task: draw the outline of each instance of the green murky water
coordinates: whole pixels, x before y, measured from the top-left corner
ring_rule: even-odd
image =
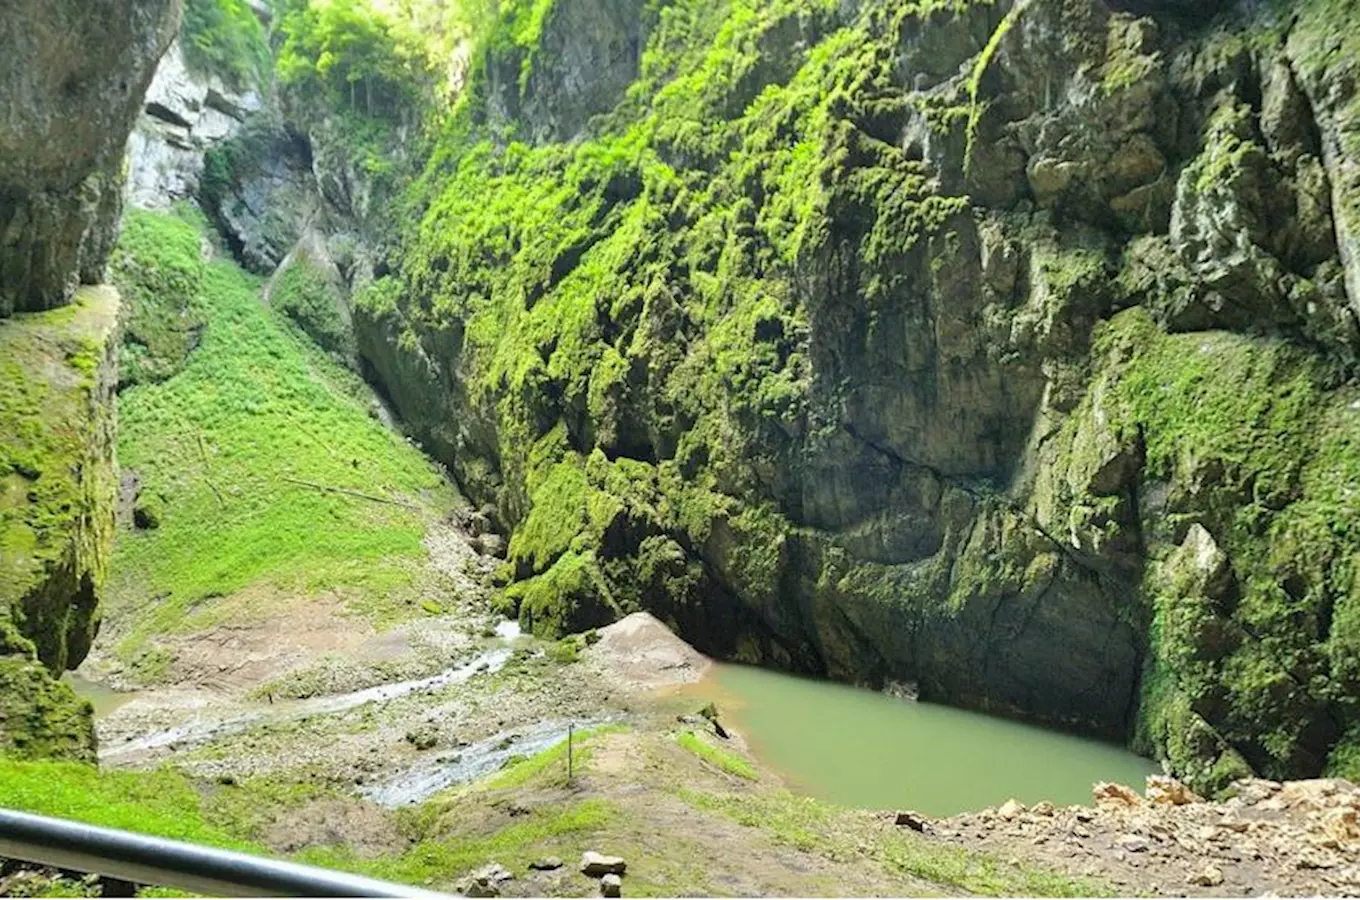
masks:
[[[1160,770],[1151,762],[1117,746],[940,705],[904,701],[873,692],[741,666],[719,665],[698,690],[718,702],[723,719],[737,726],[758,758],[786,776],[794,789],[838,804],[871,809],[914,809],[936,817],[998,805],[1013,797],[1028,804],[1046,799],[1060,805],[1090,802],[1093,782],[1113,781],[1141,788],[1146,775]]]
[[[73,672],[65,672],[61,679],[69,683],[78,695],[92,704],[96,718],[102,718],[128,702],[136,698],[136,694],[115,691],[103,684],[91,681]]]

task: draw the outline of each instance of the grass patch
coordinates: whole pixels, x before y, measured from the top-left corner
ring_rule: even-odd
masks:
[[[758,773],[748,760],[733,752],[714,745],[694,732],[688,730],[675,734],[675,741],[679,746],[722,771],[737,777],[749,780],[758,780]]]
[[[210,625],[217,600],[256,585],[289,598],[335,592],[355,611],[383,623],[418,614],[425,552],[421,543],[427,524],[454,501],[453,491],[421,454],[383,426],[361,400],[355,376],[336,365],[259,301],[260,282],[227,261],[206,265],[197,302],[206,322],[200,343],[177,374],[158,384],[139,384],[123,393],[120,403],[119,463],[140,475],[142,500],[156,504],[158,527],[119,534],[105,613],[122,632],[116,652],[135,666],[152,635]]]
[[[742,825],[761,829],[780,843],[840,861],[856,860],[866,854],[891,870],[937,884],[957,887],[971,894],[993,896],[1069,897],[1074,896],[1113,896],[1112,889],[1094,880],[1078,879],[1034,867],[1004,863],[988,855],[938,845],[894,829],[886,832],[876,821],[822,802],[783,791],[759,795],[715,794],[681,788],[678,796],[695,809],[723,816]]]
[[[260,848],[209,822],[205,819],[201,796],[186,777],[170,769],[147,772],[100,771],[88,764],[44,761],[21,761],[0,757],[0,796],[8,808],[167,838],[260,853]]]
[[[482,790],[505,790],[521,788],[531,783],[537,786],[565,786],[567,782],[567,741],[563,741],[530,757],[515,758],[499,772],[475,786]],[[624,725],[608,725],[575,731],[572,742],[573,768],[577,774],[584,773],[593,754],[592,742],[602,736],[627,732],[629,728]]]
[[[513,871],[522,871],[531,861],[547,852],[576,848],[572,837],[597,832],[617,816],[614,807],[603,800],[588,800],[557,810],[535,812],[524,819],[487,835],[464,837],[423,836],[414,846],[398,857],[374,860],[360,860],[346,849],[317,848],[302,852],[300,858],[313,864],[359,872],[380,878],[410,884],[446,884],[479,865],[495,860]],[[427,806],[409,818],[417,834],[436,835],[446,827],[444,817],[430,812]]]

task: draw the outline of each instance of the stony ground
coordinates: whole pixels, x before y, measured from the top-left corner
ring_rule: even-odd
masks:
[[[1094,806],[1055,809],[1050,803],[1027,808],[1017,803],[924,824],[926,834],[953,844],[1026,859],[1075,874],[1100,876],[1123,892],[1143,892],[1175,896],[1360,895],[1360,788],[1346,781],[1330,779],[1284,783],[1256,780],[1238,782],[1235,796],[1223,802],[1205,802],[1171,779],[1151,777],[1144,797],[1120,785],[1097,785]]]

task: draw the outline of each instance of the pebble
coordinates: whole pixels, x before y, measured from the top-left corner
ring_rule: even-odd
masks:
[[[621,897],[622,880],[619,875],[610,873],[603,876],[600,881],[600,889],[602,897],[615,898]]]
[[[1149,846],[1148,839],[1138,835],[1126,834],[1115,838],[1114,843],[1114,847],[1133,853],[1145,852]]]
[[[1189,882],[1193,885],[1204,887],[1216,887],[1222,884],[1224,880],[1224,875],[1218,867],[1211,863],[1206,865],[1191,876]]]
[[[560,869],[564,864],[560,858],[553,856],[547,856],[538,859],[531,863],[529,867],[534,870],[541,871],[550,871]]]

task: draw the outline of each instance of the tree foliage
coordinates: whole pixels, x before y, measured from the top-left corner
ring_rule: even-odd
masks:
[[[392,19],[375,9],[368,0],[314,0],[293,6],[280,22],[284,40],[278,56],[277,70],[283,84],[296,88],[322,92],[332,103],[370,117],[395,118],[413,105],[430,70],[423,45]]]
[[[181,29],[181,40],[186,62],[195,71],[216,75],[235,88],[246,89],[262,87],[268,80],[271,69],[271,60],[263,26],[246,0],[185,0]]]

